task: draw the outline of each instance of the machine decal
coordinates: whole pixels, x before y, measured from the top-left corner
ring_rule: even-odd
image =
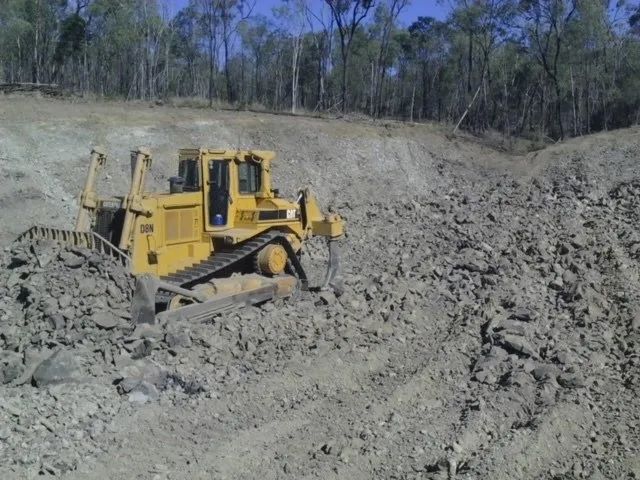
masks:
[[[255,221],[256,212],[252,211],[240,211],[239,214],[239,221],[244,222],[250,222]]]
[[[264,210],[260,211],[258,217],[259,221],[280,220],[293,220],[299,218],[299,214],[297,209],[284,209],[280,210]]]

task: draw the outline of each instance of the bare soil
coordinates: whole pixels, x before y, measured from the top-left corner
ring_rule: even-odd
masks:
[[[0,288],[0,477],[19,478],[54,475],[66,478],[202,478],[595,479],[640,478],[640,376],[640,232],[639,127],[575,139],[524,156],[498,151],[473,138],[447,136],[442,126],[338,120],[115,103],[99,104],[0,96],[0,244],[3,248]],[[152,188],[165,189],[176,168],[176,148],[194,146],[270,149],[278,152],[274,183],[287,196],[309,184],[327,208],[343,214],[349,233],[343,244],[345,294],[299,292],[294,298],[219,316],[201,324],[177,324],[140,331],[126,322],[130,280],[107,258],[45,244],[16,247],[10,241],[32,224],[72,227],[91,145],[103,144],[110,154],[101,192],[124,193],[128,183],[130,150],[142,144],[154,152]],[[325,257],[322,242],[313,242],[303,260],[317,277]]]

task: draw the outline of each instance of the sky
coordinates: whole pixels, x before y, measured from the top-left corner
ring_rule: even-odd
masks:
[[[410,3],[400,15],[400,22],[406,26],[410,25],[414,21],[420,16],[430,16],[443,20],[449,10],[447,1],[441,4],[435,0],[412,0]],[[272,8],[281,4],[281,0],[256,0],[256,5],[253,14],[261,14],[268,17],[271,16]],[[165,0],[165,4],[170,4],[171,10],[175,13],[187,4],[189,0]],[[325,0],[311,0],[312,3],[320,5]]]

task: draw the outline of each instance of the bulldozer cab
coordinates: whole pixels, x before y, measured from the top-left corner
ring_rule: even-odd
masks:
[[[255,211],[259,201],[275,197],[275,193],[271,189],[270,164],[274,156],[273,152],[259,151],[242,152],[223,150],[199,149],[184,149],[179,152],[178,176],[182,179],[184,192],[202,191],[203,195],[204,216],[206,220],[206,230],[212,232],[225,230],[232,227],[236,213],[244,211]]]

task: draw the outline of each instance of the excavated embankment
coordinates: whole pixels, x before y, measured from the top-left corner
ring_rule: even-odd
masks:
[[[501,157],[498,165],[487,165],[485,148],[477,152],[477,163],[453,160],[475,148],[443,140],[437,145],[422,145],[414,132],[399,129],[392,133],[410,146],[397,172],[382,160],[398,153],[379,144],[380,158],[362,160],[363,174],[340,175],[341,163],[329,161],[315,185],[348,222],[348,237],[344,240],[345,294],[299,292],[295,298],[241,310],[199,323],[178,322],[163,326],[131,327],[128,316],[131,280],[111,259],[78,249],[63,249],[47,243],[6,248],[0,275],[0,472],[5,479],[44,475],[170,478],[438,478],[634,478],[640,474],[639,443],[640,237],[640,183],[635,130],[571,142],[523,159]],[[303,135],[330,136],[331,122],[317,121],[316,133],[301,133],[291,119],[276,120],[307,140],[306,152],[323,149]],[[280,167],[285,186],[299,180],[290,174],[300,162],[311,175],[320,159],[311,154]],[[313,242],[303,260],[317,278],[325,253]],[[256,127],[259,135],[280,141],[284,126]],[[375,167],[391,176],[386,192],[372,180]],[[412,164],[428,167],[428,174],[408,169]]]

